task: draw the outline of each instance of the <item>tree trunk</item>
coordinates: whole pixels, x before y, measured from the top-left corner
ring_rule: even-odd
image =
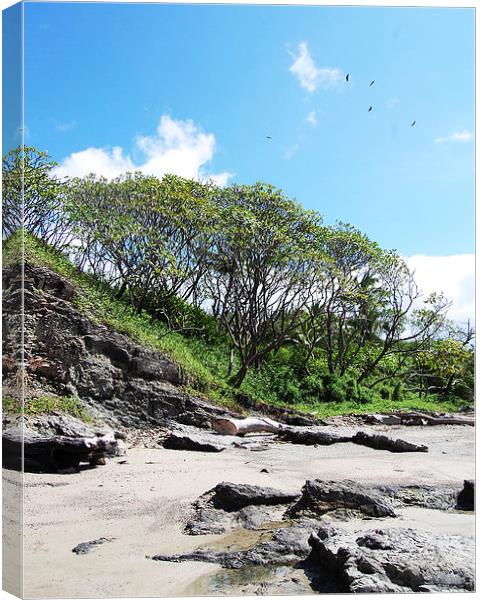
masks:
[[[249,365],[245,364],[243,365],[242,365],[238,372],[232,377],[230,382],[233,387],[239,389],[246,376],[248,371],[248,366]]]
[[[104,463],[106,453],[114,453],[117,443],[113,435],[107,435],[99,437],[70,437],[54,435],[44,437],[33,434],[28,430],[17,429],[3,431],[2,437],[3,457],[2,462],[4,467],[22,471],[21,455],[23,450],[24,465],[25,471],[55,472],[59,470],[73,468],[77,470],[81,462],[87,462],[92,465]]]
[[[121,286],[120,286],[119,290],[115,296],[116,299],[121,299],[123,296],[126,290],[127,285],[126,282],[122,282]]]
[[[227,378],[231,377],[233,368],[234,360],[234,351],[235,351],[233,346],[230,347],[229,366],[228,364]]]

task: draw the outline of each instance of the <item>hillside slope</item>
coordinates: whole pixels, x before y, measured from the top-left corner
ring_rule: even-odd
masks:
[[[138,426],[142,424],[163,422],[174,418],[177,422],[207,427],[211,416],[226,413],[225,409],[213,406],[186,392],[184,386],[189,379],[176,363],[163,354],[141,346],[125,335],[102,323],[96,323],[74,307],[73,300],[78,292],[73,284],[50,269],[26,262],[24,270],[26,401],[50,394],[80,398],[89,407],[91,415],[117,421],[126,426]],[[21,269],[19,264],[13,264],[4,269],[3,277],[4,287],[4,395],[13,394],[18,378],[15,355],[19,345],[21,289]]]
[[[24,240],[26,302],[25,337],[28,383],[26,393],[30,412],[50,412],[59,409],[81,417],[84,404],[90,406],[89,413],[119,414],[125,423],[133,424],[174,417],[193,424],[192,415],[185,402],[213,404],[213,411],[226,410],[242,412],[244,407],[261,411],[287,423],[352,413],[389,412],[393,410],[456,410],[463,400],[420,398],[411,394],[395,401],[378,397],[365,401],[312,398],[307,402],[297,400],[296,391],[303,384],[293,366],[293,356],[289,348],[279,353],[260,370],[249,374],[240,390],[233,389],[228,382],[228,343],[221,335],[210,341],[201,335],[185,335],[169,330],[167,325],[143,311],[138,313],[116,295],[116,291],[88,274],[80,271],[62,254],[27,233]],[[4,408],[15,407],[18,356],[14,353],[20,346],[19,315],[21,280],[20,254],[21,238],[18,233],[6,241],[3,248],[4,282]],[[83,401],[79,407],[76,403],[77,397]]]

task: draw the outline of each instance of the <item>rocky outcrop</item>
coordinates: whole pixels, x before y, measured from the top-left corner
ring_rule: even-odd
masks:
[[[430,485],[424,484],[404,484],[376,485],[376,489],[382,494],[385,499],[391,502],[394,507],[405,507],[414,506],[434,510],[449,510],[455,508],[459,490],[459,484],[451,483],[447,484]]]
[[[76,307],[78,292],[67,280],[46,268],[25,264],[25,357],[28,386],[34,390],[46,391],[60,395],[71,395],[79,397],[100,417],[114,425],[137,426],[174,421],[208,428],[212,417],[230,414],[184,392],[180,386],[189,383],[188,378],[174,362],[160,353],[140,346],[126,335],[117,332],[108,326],[86,318]],[[20,266],[11,266],[3,272],[4,290],[3,325],[4,389],[15,388],[17,372],[19,342],[21,294]]]
[[[439,535],[425,531],[409,529],[378,529],[361,532],[354,532],[328,527],[324,527],[310,536],[309,543],[313,550],[313,559],[317,559],[319,569],[328,570],[337,576],[344,586],[344,591],[362,593],[393,592],[413,592],[474,591],[474,542],[472,538],[450,535]]]
[[[182,554],[166,555],[156,555],[150,558],[157,561],[181,562],[190,561],[195,561],[216,563],[231,569],[238,569],[248,566],[261,566],[296,565],[310,554],[309,537],[309,531],[304,525],[285,529],[276,530],[269,535],[269,539],[261,541],[249,549],[232,552],[216,552],[209,549],[201,549]]]
[[[193,506],[193,515],[186,524],[185,531],[191,535],[203,535],[209,533],[222,533],[229,529],[240,526],[246,529],[257,529],[266,523],[282,516],[282,511],[275,515],[271,507],[277,508],[295,501],[300,497],[299,493],[286,492],[272,488],[226,482],[222,482],[198,498]]]
[[[230,511],[240,510],[242,508],[253,505],[271,505],[286,504],[294,501],[299,497],[299,493],[290,493],[267,487],[262,487],[244,484],[235,484],[226,482],[222,482],[213,488],[211,500],[212,504],[215,508]]]
[[[364,485],[350,480],[338,481],[325,481],[317,479],[307,481],[302,489],[302,495],[298,502],[288,510],[287,515],[292,518],[302,516],[317,518],[328,512],[347,509],[357,511],[369,517],[395,517],[396,515],[390,502],[385,500],[379,491],[373,486]]]

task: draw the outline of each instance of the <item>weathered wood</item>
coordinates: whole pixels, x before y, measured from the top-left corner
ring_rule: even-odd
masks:
[[[415,411],[417,412],[398,413],[394,413],[401,418],[402,424],[423,424],[422,421],[425,421],[429,425],[465,425],[474,426],[474,419],[472,419],[461,417],[435,416]]]
[[[296,444],[309,445],[331,445],[335,443],[343,443],[351,441],[351,436],[343,436],[331,431],[325,431],[318,429],[314,429],[300,428],[296,429],[290,428],[291,429],[286,429],[280,433],[280,439],[284,441]]]
[[[73,468],[77,470],[81,462],[87,462],[93,465],[105,463],[105,454],[114,452],[117,442],[113,434],[109,434],[98,437],[71,437],[58,435],[40,436],[26,428],[18,427],[4,431],[2,437],[3,459],[3,467],[18,470],[22,470],[22,451],[25,471],[40,471],[49,472]]]
[[[287,426],[265,417],[248,417],[244,419],[226,418],[217,418],[212,421],[212,428],[217,432],[224,435],[230,435],[243,436],[249,433],[258,433],[262,432],[267,433],[278,433],[285,430]]]
[[[401,439],[392,439],[384,435],[370,434],[359,430],[351,439],[352,443],[370,447],[374,449],[385,450],[396,453],[407,452],[428,452],[427,446],[414,444]]]
[[[365,415],[364,421],[371,424],[400,425],[463,425],[474,426],[474,418],[464,417],[436,416],[421,412],[413,411],[404,413],[399,412]]]

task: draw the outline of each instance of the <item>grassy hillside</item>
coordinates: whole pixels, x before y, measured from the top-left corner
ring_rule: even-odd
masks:
[[[179,365],[187,377],[189,388],[216,403],[238,408],[236,397],[238,393],[266,403],[292,408],[321,417],[338,414],[380,412],[398,409],[455,410],[464,401],[451,399],[441,399],[433,395],[422,399],[413,394],[404,393],[395,397],[389,389],[383,394],[366,390],[357,401],[349,400],[349,388],[339,391],[339,385],[335,381],[329,389],[324,386],[322,394],[317,392],[316,382],[313,377],[300,379],[295,363],[295,352],[289,348],[284,348],[264,364],[260,370],[250,372],[237,393],[227,384],[228,354],[228,342],[222,335],[216,335],[214,339],[171,332],[164,323],[154,319],[146,312],[134,313],[128,304],[115,298],[115,291],[93,277],[78,270],[67,258],[31,236],[25,236],[25,261],[33,265],[48,267],[70,281],[77,288],[74,300],[76,308],[93,321],[106,324],[118,331],[126,334],[140,344],[166,354]],[[3,265],[18,261],[20,246],[19,234],[13,236],[3,245]],[[333,398],[326,397],[326,388]]]

